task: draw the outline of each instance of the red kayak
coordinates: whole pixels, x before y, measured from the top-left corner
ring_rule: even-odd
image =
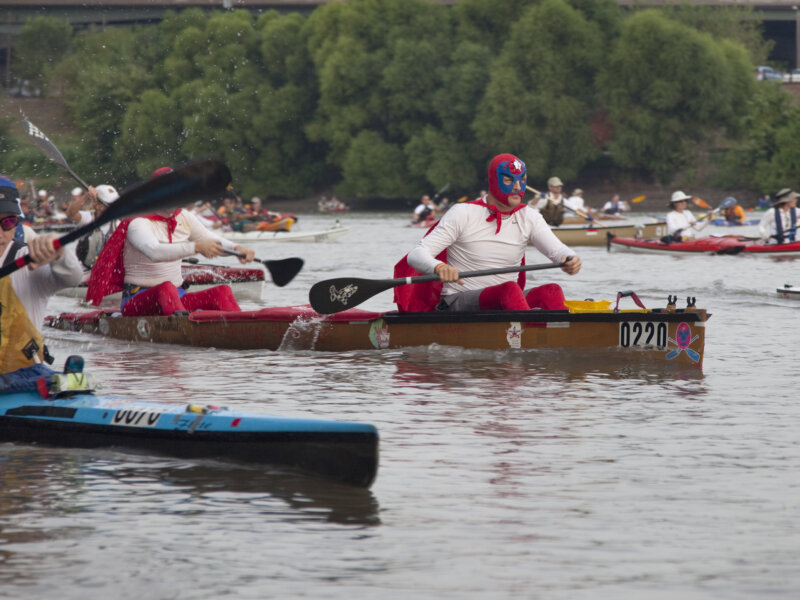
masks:
[[[673,254],[703,254],[726,255],[743,254],[756,255],[783,256],[800,255],[800,241],[783,244],[765,244],[759,241],[733,235],[719,236],[712,236],[691,240],[675,242],[667,242],[660,239],[647,239],[624,237],[617,237],[609,234],[607,238],[607,249],[623,250],[642,253]]]

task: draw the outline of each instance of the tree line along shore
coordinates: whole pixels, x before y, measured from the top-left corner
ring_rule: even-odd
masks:
[[[487,159],[499,152],[512,152],[526,160],[530,181],[541,185],[553,174],[565,181],[565,191],[583,187],[589,204],[600,204],[613,194],[648,197],[644,205],[663,206],[674,188],[734,192],[745,206],[762,194],[796,186],[796,155],[800,154],[800,110],[781,84],[755,81],[754,64],[763,64],[770,49],[751,10],[739,7],[622,8],[612,0],[463,0],[451,8],[423,0],[356,0],[319,6],[310,15],[191,9],[172,13],[157,25],[75,32],[67,22],[37,16],[24,24],[14,74],[29,81],[64,112],[55,121],[35,123],[55,141],[74,170],[87,180],[125,186],[164,165],[210,155],[222,157],[232,170],[237,191],[273,202],[335,194],[353,206],[407,206],[449,182],[453,199],[484,188]],[[13,177],[53,181],[62,175],[25,140],[12,115],[0,120],[0,146],[5,170]],[[5,115],[13,114],[14,99],[5,98]]]

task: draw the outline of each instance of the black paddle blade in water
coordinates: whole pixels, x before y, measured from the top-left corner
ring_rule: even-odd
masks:
[[[279,260],[265,260],[254,259],[263,264],[264,264],[270,273],[273,283],[279,287],[283,287],[293,280],[303,267],[304,263],[303,259],[296,257]]]
[[[374,280],[345,277],[346,278],[331,279],[316,283],[311,288],[309,294],[309,300],[313,309],[320,314],[333,314],[357,306],[377,294],[403,283],[403,279]]]

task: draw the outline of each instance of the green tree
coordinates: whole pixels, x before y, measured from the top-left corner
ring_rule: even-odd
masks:
[[[742,121],[743,135],[724,156],[722,161],[719,184],[725,187],[749,187],[759,191],[773,193],[781,188],[798,184],[797,164],[796,160],[800,151],[800,144],[795,136],[800,125],[800,108],[794,105],[790,95],[777,85],[764,82],[749,101],[747,114]]]
[[[697,160],[702,143],[726,127],[735,127],[755,83],[746,50],[728,41],[717,41],[708,34],[702,33],[669,19],[659,12],[650,10],[637,13],[626,21],[598,79],[598,88],[610,112],[610,118],[614,131],[609,147],[617,164],[624,167],[649,171],[665,182],[670,180],[678,170]]]
[[[428,187],[426,182],[410,172],[403,149],[410,139],[436,120],[432,99],[449,61],[452,26],[447,9],[422,0],[358,0],[353,2],[329,4],[314,11],[304,29],[319,84],[319,100],[312,120],[305,129],[310,140],[326,144],[328,163],[341,171],[346,189],[357,190],[359,194],[370,195],[361,178],[363,159],[351,147],[358,138],[361,148],[375,144],[380,156],[391,157],[392,181],[398,182],[389,197],[406,197],[419,194]],[[358,181],[349,181],[348,176],[358,177]]]
[[[544,178],[556,173],[562,178],[573,179],[582,167],[599,153],[593,141],[589,120],[594,103],[594,81],[601,58],[601,35],[596,26],[562,0],[544,0],[540,4],[529,7],[514,25],[507,43],[491,70],[491,80],[473,126],[478,140],[486,150],[485,159],[500,152],[514,152],[526,161],[530,178]]]
[[[68,22],[57,18],[45,16],[36,16],[27,20],[21,29],[19,39],[15,47],[13,67],[15,73],[19,78],[28,80],[33,84],[40,87],[44,84],[48,71],[68,53],[73,33],[72,28]]]
[[[725,38],[735,42],[747,49],[753,64],[765,64],[774,45],[775,41],[763,38],[763,23],[751,6],[706,6],[684,3],[676,6],[664,6],[659,9],[669,18],[698,30],[712,34],[715,38]]]

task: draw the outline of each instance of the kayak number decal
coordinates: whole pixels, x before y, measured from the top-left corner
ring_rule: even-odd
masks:
[[[138,410],[126,409],[116,411],[112,419],[112,424],[117,425],[135,427],[154,427],[163,413],[147,410]]]
[[[667,323],[637,322],[621,322],[619,330],[619,346],[626,348],[631,347],[666,348],[668,339]]]

